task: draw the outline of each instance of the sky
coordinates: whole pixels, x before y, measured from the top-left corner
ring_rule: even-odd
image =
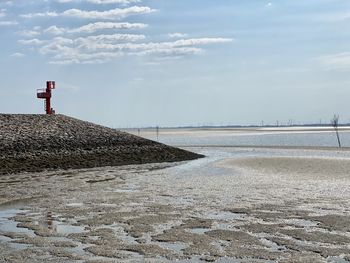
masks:
[[[115,128],[130,127],[208,125],[238,125],[304,123],[329,123],[334,113],[340,115],[340,122],[350,122],[350,1],[344,0],[164,0],[0,0],[0,113],[44,113],[44,103],[36,98],[36,89],[44,88],[47,80],[57,81],[52,103],[56,112]]]

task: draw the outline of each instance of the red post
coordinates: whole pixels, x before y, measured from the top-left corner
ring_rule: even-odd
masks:
[[[55,89],[55,82],[53,81],[47,81],[46,84],[46,90],[38,90],[37,93],[37,98],[41,99],[45,99],[45,108],[46,114],[50,114],[49,115],[56,113],[55,112],[51,106],[52,89]]]
[[[51,105],[51,96],[52,98],[51,89],[51,83],[52,82],[48,81],[46,83],[46,93],[48,94],[46,98],[45,97],[46,101],[46,114],[52,114]]]

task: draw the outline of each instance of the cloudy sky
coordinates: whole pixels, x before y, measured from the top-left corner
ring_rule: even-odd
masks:
[[[43,102],[35,98],[36,89],[44,87],[46,80],[55,80],[58,88],[54,92],[53,105],[57,112],[114,127],[174,126],[210,124],[264,124],[285,123],[291,120],[295,122],[328,122],[334,113],[339,114],[343,122],[350,122],[350,0],[281,0],[275,1],[253,0],[41,0],[0,0],[0,71],[0,112],[11,113],[43,113]]]

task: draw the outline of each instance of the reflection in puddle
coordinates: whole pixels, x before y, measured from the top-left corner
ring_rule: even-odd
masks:
[[[63,235],[66,235],[80,233],[86,232],[84,226],[76,226],[71,224],[67,224],[57,220],[53,217],[52,212],[47,212],[46,219],[47,226],[50,231]]]

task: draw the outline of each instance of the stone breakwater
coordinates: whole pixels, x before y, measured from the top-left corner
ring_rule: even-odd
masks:
[[[11,114],[0,114],[0,174],[6,174],[24,172],[39,172],[44,170],[85,168],[134,164],[165,162],[175,162],[196,159],[204,156],[172,147],[109,128],[83,121],[63,115],[33,115]]]

